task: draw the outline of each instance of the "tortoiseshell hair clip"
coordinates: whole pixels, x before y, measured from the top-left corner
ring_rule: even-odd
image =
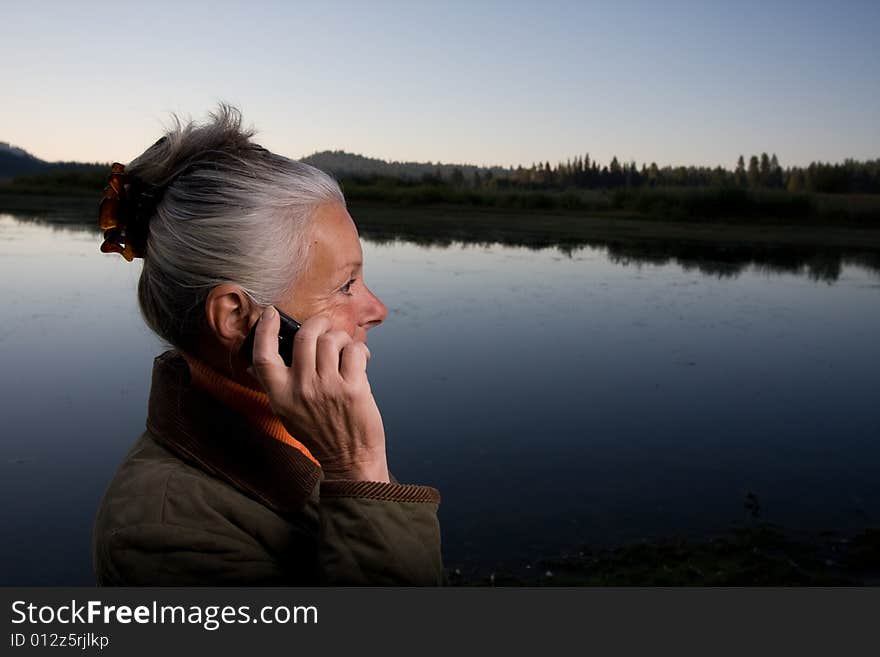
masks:
[[[131,175],[126,173],[124,165],[117,162],[112,164],[111,172],[99,206],[99,227],[104,230],[104,241],[99,249],[104,253],[119,253],[129,262],[136,258],[143,258],[146,241],[146,222],[138,217],[137,186]]]

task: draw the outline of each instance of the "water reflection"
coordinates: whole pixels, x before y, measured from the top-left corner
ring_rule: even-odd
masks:
[[[472,235],[427,236],[402,227],[390,233],[387,228],[375,229],[367,224],[360,227],[361,235],[379,244],[391,244],[397,241],[408,241],[422,246],[448,248],[457,244],[474,244],[486,247],[496,244],[526,248],[535,251],[553,248],[570,257],[585,247],[605,249],[611,262],[622,265],[643,264],[663,265],[676,263],[686,270],[693,270],[716,277],[735,277],[751,267],[770,273],[804,274],[812,280],[834,282],[839,278],[843,264],[853,264],[875,272],[880,278],[880,252],[848,248],[838,248],[815,245],[736,243],[715,244],[708,242],[692,242],[654,238],[646,240],[588,239],[525,239],[498,233],[487,239]]]
[[[616,243],[606,244],[610,260],[621,265],[650,263],[656,265],[677,264],[687,271],[695,270],[703,274],[723,278],[737,277],[751,267],[768,274],[791,274],[804,275],[815,281],[834,282],[840,278],[842,267],[846,264],[859,266],[874,272],[880,279],[880,253],[853,251],[816,246],[781,245],[772,247],[758,244],[745,245],[685,244],[658,240],[644,243]]]
[[[367,219],[358,221],[361,236],[378,245],[391,245],[402,241],[433,248],[449,248],[464,244],[486,247],[496,244],[526,248],[535,251],[553,248],[571,258],[585,247],[604,249],[610,261],[623,266],[648,264],[657,265],[677,264],[685,270],[719,278],[737,277],[751,267],[767,274],[787,274],[804,275],[812,280],[832,283],[840,277],[843,266],[849,264],[861,267],[874,273],[880,278],[880,251],[804,244],[765,244],[760,242],[715,244],[710,242],[691,242],[656,238],[648,240],[523,238],[497,232],[488,236],[459,230],[443,235],[425,235],[422,228],[412,225],[378,226]],[[45,226],[54,232],[97,232],[92,217],[70,209],[47,213],[12,212],[7,214],[19,220]]]

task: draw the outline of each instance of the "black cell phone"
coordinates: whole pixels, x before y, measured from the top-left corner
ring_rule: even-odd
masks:
[[[293,339],[296,332],[301,327],[300,323],[288,315],[276,308],[280,316],[279,341],[279,353],[287,366],[291,366],[294,340]],[[256,328],[260,320],[258,318],[241,347],[240,354],[248,363],[252,363],[255,334]]]

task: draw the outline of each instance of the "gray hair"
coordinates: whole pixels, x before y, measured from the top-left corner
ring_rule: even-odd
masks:
[[[184,125],[173,115],[173,127],[155,144],[125,167],[127,172],[159,190],[161,198],[149,220],[149,231],[138,289],[138,300],[145,322],[162,338],[175,347],[190,351],[205,328],[205,302],[212,287],[229,282],[239,285],[258,307],[277,303],[287,294],[306,265],[309,237],[315,208],[329,202],[346,203],[339,185],[329,174],[306,164],[277,155],[252,142],[253,130],[242,129],[240,111],[223,103],[217,112],[210,114],[211,121],[201,125],[189,122]]]

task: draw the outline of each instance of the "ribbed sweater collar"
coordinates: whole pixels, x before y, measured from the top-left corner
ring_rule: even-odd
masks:
[[[193,384],[209,393],[222,403],[245,417],[258,429],[267,435],[299,450],[315,464],[320,465],[318,461],[304,445],[290,434],[272,410],[268,395],[238,383],[219,373],[203,361],[185,352],[180,352],[186,361],[190,371]]]

